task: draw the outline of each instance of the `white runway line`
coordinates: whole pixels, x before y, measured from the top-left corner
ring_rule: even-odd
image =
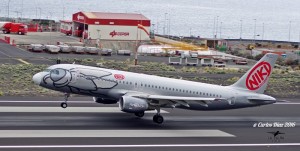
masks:
[[[7,106],[3,107],[0,107],[0,113],[3,112],[16,112],[21,113],[19,112],[38,113],[50,112],[65,113],[124,113],[117,107],[69,107],[64,109],[60,107],[20,107]],[[156,113],[156,111],[147,111],[144,113]],[[169,113],[169,112],[162,110],[161,109],[161,113]]]
[[[295,102],[284,102],[282,103],[274,103],[277,105],[300,105],[300,101],[299,103]]]
[[[39,100],[35,101],[14,101],[4,100],[0,100],[0,103],[59,103],[63,102],[63,100],[59,101],[46,101],[48,100],[42,101],[37,101]],[[91,100],[92,101],[68,101],[68,103],[95,103],[95,102]]]
[[[11,146],[13,145],[7,146],[0,146],[0,148],[144,148],[149,147],[147,148],[153,147],[151,148],[158,147],[165,147],[163,148],[170,147],[261,147],[280,146],[300,146],[300,143],[271,143],[267,144],[268,143],[264,144],[161,144],[141,145],[21,145]]]
[[[36,137],[40,138],[44,138],[71,137],[71,138],[78,137],[131,137],[129,138],[136,137],[235,137],[234,135],[218,130],[0,130],[0,138],[36,138]]]

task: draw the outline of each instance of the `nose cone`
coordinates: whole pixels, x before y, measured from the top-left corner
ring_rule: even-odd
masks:
[[[41,73],[38,73],[34,75],[32,79],[33,81],[36,85],[40,85],[42,78],[42,77]]]

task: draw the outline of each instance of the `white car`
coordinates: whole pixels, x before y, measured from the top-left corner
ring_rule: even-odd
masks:
[[[60,47],[53,45],[45,45],[45,51],[48,51],[50,53],[59,53],[60,49]]]
[[[72,48],[72,52],[77,53],[85,53],[84,49],[85,50],[84,48],[86,47],[80,46],[72,46],[71,50]]]
[[[98,54],[99,50],[99,48],[93,47],[85,47],[85,52],[91,54]]]
[[[131,51],[129,50],[118,50],[117,53],[119,55],[129,55],[130,57]]]
[[[104,48],[102,49],[101,49],[100,53],[101,55],[110,56],[112,55],[112,49]]]
[[[67,45],[58,45],[59,49],[60,47],[60,52],[66,53],[70,53],[71,51],[71,47]]]
[[[45,47],[41,44],[30,44],[28,48],[29,51],[38,52],[42,52],[44,48]]]

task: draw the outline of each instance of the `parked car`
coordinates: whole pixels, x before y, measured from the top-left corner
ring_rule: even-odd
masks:
[[[45,45],[45,51],[49,52],[50,53],[59,53],[60,49],[60,47],[53,45]]]
[[[72,46],[71,50],[72,48],[72,52],[77,53],[84,53],[85,52],[84,49],[86,47],[78,46]]]
[[[60,52],[66,53],[70,53],[71,51],[71,47],[67,45],[58,45],[59,49],[60,47]]]
[[[85,47],[84,51],[87,53],[92,54],[98,54],[99,52],[99,48],[93,47]]]
[[[100,50],[100,54],[106,56],[111,56],[112,54],[112,49],[104,48]]]
[[[117,53],[119,55],[129,55],[130,57],[131,51],[129,50],[118,50]]]
[[[248,64],[247,60],[236,60],[236,64],[239,65],[247,65]]]
[[[30,44],[28,48],[29,51],[38,52],[42,52],[44,48],[45,47],[41,44]]]

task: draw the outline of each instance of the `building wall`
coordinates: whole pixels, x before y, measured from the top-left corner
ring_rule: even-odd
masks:
[[[137,26],[125,26],[107,25],[88,25],[88,34],[89,38],[94,39],[98,39],[100,33],[100,39],[111,40],[150,40],[149,35],[144,31],[140,29],[137,29]],[[144,27],[149,31],[150,31],[149,27]],[[99,32],[97,31],[100,30]]]

